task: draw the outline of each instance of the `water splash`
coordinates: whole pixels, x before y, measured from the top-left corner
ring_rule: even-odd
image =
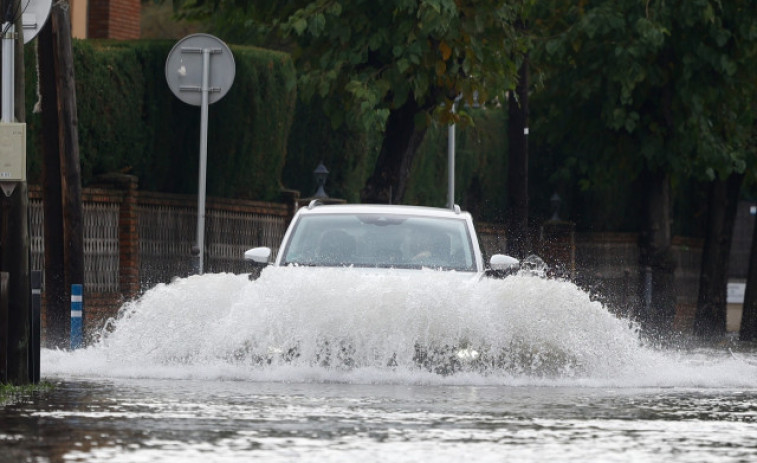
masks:
[[[508,384],[667,385],[722,384],[723,378],[732,383],[754,384],[757,367],[730,357],[705,364],[698,360],[687,366],[679,357],[644,347],[635,324],[615,316],[569,281],[540,278],[528,272],[501,280],[489,279],[477,281],[453,272],[418,271],[365,274],[339,269],[267,268],[258,280],[250,282],[245,275],[213,274],[185,278],[153,288],[136,301],[124,305],[118,318],[109,322],[98,343],[75,353],[44,351],[43,374],[62,375],[283,380],[471,384]]]

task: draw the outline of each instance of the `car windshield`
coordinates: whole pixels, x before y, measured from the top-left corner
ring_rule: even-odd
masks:
[[[308,215],[300,217],[283,252],[282,265],[379,267],[392,268],[420,268],[424,267],[447,270],[476,271],[472,241],[464,219],[383,214],[339,214]]]

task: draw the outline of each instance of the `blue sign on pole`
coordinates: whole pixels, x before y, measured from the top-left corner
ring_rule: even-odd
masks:
[[[82,347],[83,341],[83,290],[81,284],[72,284],[71,291],[71,320],[70,324],[71,330],[71,349],[77,349]]]

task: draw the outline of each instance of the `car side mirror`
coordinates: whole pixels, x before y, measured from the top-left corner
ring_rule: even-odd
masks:
[[[490,262],[490,266],[491,270],[498,271],[513,271],[517,270],[520,265],[519,260],[513,257],[507,255],[501,254],[496,254],[491,257]]]
[[[267,247],[257,247],[245,251],[244,256],[245,261],[250,261],[259,264],[266,265],[270,263],[271,249]]]

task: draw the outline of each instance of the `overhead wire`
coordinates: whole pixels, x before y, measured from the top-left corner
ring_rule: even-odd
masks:
[[[21,18],[23,14],[28,8],[32,0],[26,0],[25,5],[21,6],[22,2],[17,2],[14,0],[7,0],[5,11],[3,13],[3,23],[2,36],[4,37],[12,25],[16,23],[17,20]]]

